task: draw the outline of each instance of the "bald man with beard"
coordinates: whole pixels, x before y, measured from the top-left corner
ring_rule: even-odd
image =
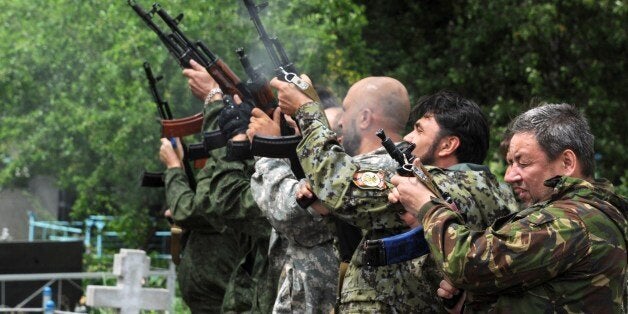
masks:
[[[335,216],[362,229],[363,236],[359,248],[366,240],[400,233],[408,229],[397,213],[403,208],[396,204],[389,204],[387,200],[388,180],[396,170],[397,164],[382,147],[381,141],[376,135],[376,130],[383,129],[394,142],[400,142],[411,109],[407,90],[399,81],[389,77],[368,77],[357,82],[349,90],[343,102],[343,112],[339,125],[342,147],[338,141],[338,136],[331,130],[320,106],[287,83],[274,80],[270,84],[278,89],[279,104],[283,112],[296,116],[302,131],[303,139],[298,148],[299,157],[308,180],[314,185],[312,189],[329,210],[326,214]],[[340,274],[339,312],[372,312],[377,313],[400,312],[414,312],[432,308],[432,304],[438,304],[437,298],[424,280],[419,280],[411,274],[414,266],[410,262],[381,267],[366,267],[363,250],[357,248],[349,257],[345,275]],[[428,297],[415,293],[422,290],[430,293]],[[435,276],[436,285],[439,277]]]

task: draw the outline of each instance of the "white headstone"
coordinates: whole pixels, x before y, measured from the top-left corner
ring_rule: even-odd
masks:
[[[86,303],[88,306],[101,307],[108,307],[119,308],[121,314],[135,314],[140,312],[140,309],[155,310],[168,310],[170,306],[170,297],[168,289],[154,288],[143,288],[142,285],[143,278],[147,276],[150,265],[150,258],[147,257],[145,252],[141,250],[121,249],[120,254],[115,254],[114,259],[113,272],[117,277],[117,284],[115,287],[111,286],[100,286],[88,285],[86,295]]]

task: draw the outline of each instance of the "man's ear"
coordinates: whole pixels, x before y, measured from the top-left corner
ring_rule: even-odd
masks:
[[[455,152],[460,145],[460,141],[459,137],[455,136],[446,136],[441,139],[438,148],[439,146],[438,155],[440,157],[444,157],[448,156],[456,154],[455,153]]]
[[[561,171],[562,171],[564,176],[576,176],[581,171],[579,163],[577,157],[574,152],[570,149],[566,149],[561,153],[559,157],[561,162],[562,167]]]
[[[366,129],[372,124],[373,116],[373,111],[369,108],[368,108],[361,110],[358,114],[358,126],[362,129]]]

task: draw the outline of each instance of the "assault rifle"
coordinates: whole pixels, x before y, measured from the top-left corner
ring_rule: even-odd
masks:
[[[299,178],[306,177],[296,155],[296,148],[303,137],[294,135],[294,131],[288,125],[282,114],[281,119],[281,137],[273,137],[273,138],[258,136],[254,136],[251,146],[251,152],[256,156],[272,158],[286,158],[290,159],[291,167],[294,174]],[[265,112],[268,116],[272,117],[274,111],[277,106],[277,101],[270,87],[268,79],[257,69],[252,66],[243,48],[239,47],[236,52],[243,67],[249,78],[247,84],[251,89],[255,98],[256,107]],[[306,207],[315,200],[309,200],[308,204],[302,203],[302,207]],[[275,147],[282,147],[279,150]]]
[[[276,77],[285,81],[293,83],[302,92],[313,100],[319,102],[321,102],[313,86],[300,78],[297,74],[297,70],[286,54],[285,50],[276,36],[270,37],[260,19],[259,14],[269,3],[255,4],[254,0],[243,0],[249,15],[270,58],[273,64]],[[340,257],[343,262],[348,262],[357,247],[362,236],[360,229],[332,215],[336,228]],[[255,135],[251,148],[254,155],[274,158],[279,157],[271,151],[268,151],[255,144],[263,141],[267,143],[281,141],[285,143],[291,142],[295,144],[292,152],[296,152],[296,145],[302,140],[300,136],[290,136],[279,139],[259,139]],[[290,158],[291,166],[294,174],[299,178],[306,177],[296,155],[294,153]],[[300,206],[305,208],[315,201],[316,197],[299,201]]]
[[[294,83],[302,92],[315,101],[320,101],[320,100],[313,86],[310,84],[304,81],[297,75],[297,71],[294,65],[288,57],[283,47],[276,36],[270,37],[260,19],[259,14],[269,3],[263,3],[259,5],[255,4],[253,0],[243,0],[249,15],[259,35],[259,38],[262,42],[273,64],[275,73],[278,78],[288,82]]]
[[[251,96],[246,86],[228,66],[219,58],[202,42],[198,41],[194,43],[182,32],[178,25],[184,17],[182,13],[173,19],[158,3],[154,3],[151,10],[147,12],[133,0],[128,0],[128,3],[140,17],[157,35],[160,40],[175,59],[181,68],[191,68],[190,60],[194,60],[206,68],[224,92],[229,95],[238,95],[243,101],[250,101]],[[206,132],[202,135],[206,150],[211,150],[225,146],[229,142],[220,131],[220,130]],[[184,124],[193,121],[203,121],[202,112],[191,117],[185,118],[177,123],[169,124],[163,128],[168,130],[165,135],[172,136],[178,132],[186,132]],[[156,13],[172,31],[166,34],[152,19]],[[230,143],[240,155],[242,150],[248,151],[248,142]]]
[[[154,76],[150,65],[148,62],[144,62],[143,66],[149,85],[150,90],[154,101],[157,106],[158,112],[161,120],[170,122],[175,121],[171,112],[170,107],[167,101],[163,100],[157,88],[157,83],[163,78],[162,76],[156,77]],[[181,139],[181,144],[183,147],[184,156],[183,161],[184,169],[191,189],[195,191],[196,183],[193,170],[188,161],[208,157],[208,155],[202,146],[202,144],[198,144],[188,147]],[[164,180],[163,173],[145,172],[142,175],[141,186],[148,187],[164,187]],[[174,134],[179,137],[197,133],[200,131],[200,124],[198,130],[194,129],[190,130],[191,133],[182,133]],[[171,133],[169,137],[170,138],[176,150],[176,143]],[[162,136],[164,132],[162,127]]]
[[[158,4],[154,3],[150,12],[146,12],[132,0],[128,1],[136,12],[157,35],[177,61],[182,68],[190,68],[189,61],[193,59],[206,68],[209,73],[216,81],[224,92],[229,95],[237,95],[244,101],[252,103],[256,106],[272,116],[272,111],[268,109],[277,107],[277,102],[268,84],[262,85],[254,84],[259,81],[254,78],[247,84],[241,81],[235,73],[203,43],[199,41],[194,43],[188,39],[178,26],[183,18],[183,13],[173,18]],[[220,131],[213,131],[205,134],[206,149],[210,150],[228,145],[228,150],[235,155],[244,156],[248,155],[250,145],[248,141],[234,142],[226,140]],[[279,154],[279,157],[285,157],[290,153],[290,149],[297,146],[298,142],[282,140],[276,141],[260,138],[253,141],[254,146]],[[171,34],[167,34],[151,20],[155,13],[159,16],[171,30]],[[252,72],[247,71],[250,76]]]
[[[414,259],[429,253],[429,247],[424,235],[422,226],[413,229],[405,233],[386,238],[374,240],[367,240],[364,245],[366,263],[370,266],[384,266],[402,262]],[[410,177],[414,176],[423,184],[435,195],[440,198],[455,206],[452,199],[449,194],[440,190],[433,180],[427,169],[420,163],[418,167],[412,164],[416,158],[410,153],[414,150],[415,145],[411,144],[402,151],[395,145],[381,128],[375,133],[382,141],[382,145],[393,159],[398,163],[397,173],[402,176]],[[446,307],[451,309],[457,304],[462,294],[462,289],[450,299],[443,299],[443,302]]]

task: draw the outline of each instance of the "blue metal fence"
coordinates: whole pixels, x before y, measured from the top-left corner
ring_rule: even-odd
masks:
[[[110,216],[92,215],[83,221],[74,222],[60,221],[37,221],[36,216],[33,212],[29,212],[29,226],[28,241],[42,240],[63,241],[73,241],[78,239],[82,239],[86,248],[91,248],[96,257],[101,257],[103,253],[103,248],[111,248],[115,250],[121,248],[120,233],[106,230],[107,224],[115,218]],[[169,259],[170,255],[167,252],[168,240],[170,236],[170,231],[156,231],[154,235],[157,239],[160,254],[156,257]]]

